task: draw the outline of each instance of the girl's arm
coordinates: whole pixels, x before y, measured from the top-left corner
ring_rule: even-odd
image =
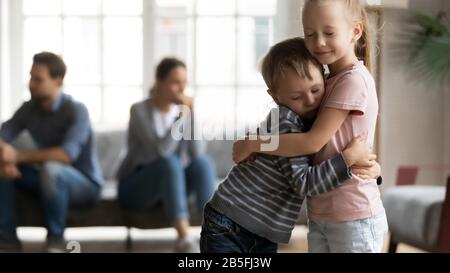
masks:
[[[270,151],[261,149],[261,144],[267,144],[272,140],[264,141],[260,139],[254,140],[245,139],[237,141],[233,146],[233,160],[238,163],[244,160],[253,153],[261,153],[279,156],[290,157],[307,155],[316,153],[326,145],[341,126],[351,111],[332,108],[325,107],[319,114],[311,129],[307,133],[289,134],[284,134],[279,136],[279,141],[277,149]]]

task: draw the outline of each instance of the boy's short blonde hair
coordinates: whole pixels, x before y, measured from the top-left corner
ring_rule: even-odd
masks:
[[[309,64],[312,64],[317,67],[320,71],[324,72],[323,66],[310,54],[306,48],[305,43],[303,38],[298,37],[296,38],[291,38],[278,43],[271,47],[271,48],[267,54],[262,60],[261,71],[263,78],[269,90],[276,91],[277,81],[284,77],[284,73],[285,69],[290,68],[297,72],[300,77],[312,80]]]

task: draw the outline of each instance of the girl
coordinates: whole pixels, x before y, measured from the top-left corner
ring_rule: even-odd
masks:
[[[315,163],[329,159],[342,151],[355,136],[366,135],[369,142],[373,143],[378,111],[378,104],[374,80],[366,66],[370,68],[370,57],[368,19],[364,7],[356,0],[307,0],[303,12],[303,24],[307,49],[321,63],[329,66],[330,74],[326,81],[326,94],[319,115],[308,133],[281,135],[279,148],[274,151],[260,151],[262,141],[243,140],[236,142],[233,148],[233,160],[240,162],[254,152],[259,152],[281,156],[295,156],[318,153],[315,157]],[[372,179],[366,180],[353,176],[350,182],[345,184],[333,191],[308,199],[309,232],[308,237],[310,252],[381,252],[387,227],[387,222],[376,180]]]

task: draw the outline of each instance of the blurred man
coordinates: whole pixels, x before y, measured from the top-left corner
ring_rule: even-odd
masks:
[[[84,206],[92,204],[98,199],[103,181],[99,162],[95,152],[94,140],[87,109],[83,104],[76,102],[69,96],[62,92],[63,81],[66,71],[66,66],[61,58],[53,53],[43,52],[34,56],[30,76],[29,87],[32,98],[20,107],[11,119],[2,124],[0,131],[0,251],[21,251],[21,245],[17,237],[15,217],[15,194],[16,188],[33,193],[39,197],[48,234],[47,235],[46,252],[60,252],[65,250],[64,233],[67,211],[70,206]],[[17,150],[9,144],[24,130],[28,130],[37,148],[36,150]]]

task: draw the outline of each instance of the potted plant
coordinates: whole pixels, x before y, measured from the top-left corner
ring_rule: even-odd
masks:
[[[417,14],[406,20],[402,33],[399,36],[399,45],[396,50],[397,56],[402,57],[403,63],[407,63],[407,68],[414,78],[418,80],[425,80],[430,83],[445,84],[450,84],[450,26],[448,17],[443,11],[436,16],[433,16],[421,14]]]

